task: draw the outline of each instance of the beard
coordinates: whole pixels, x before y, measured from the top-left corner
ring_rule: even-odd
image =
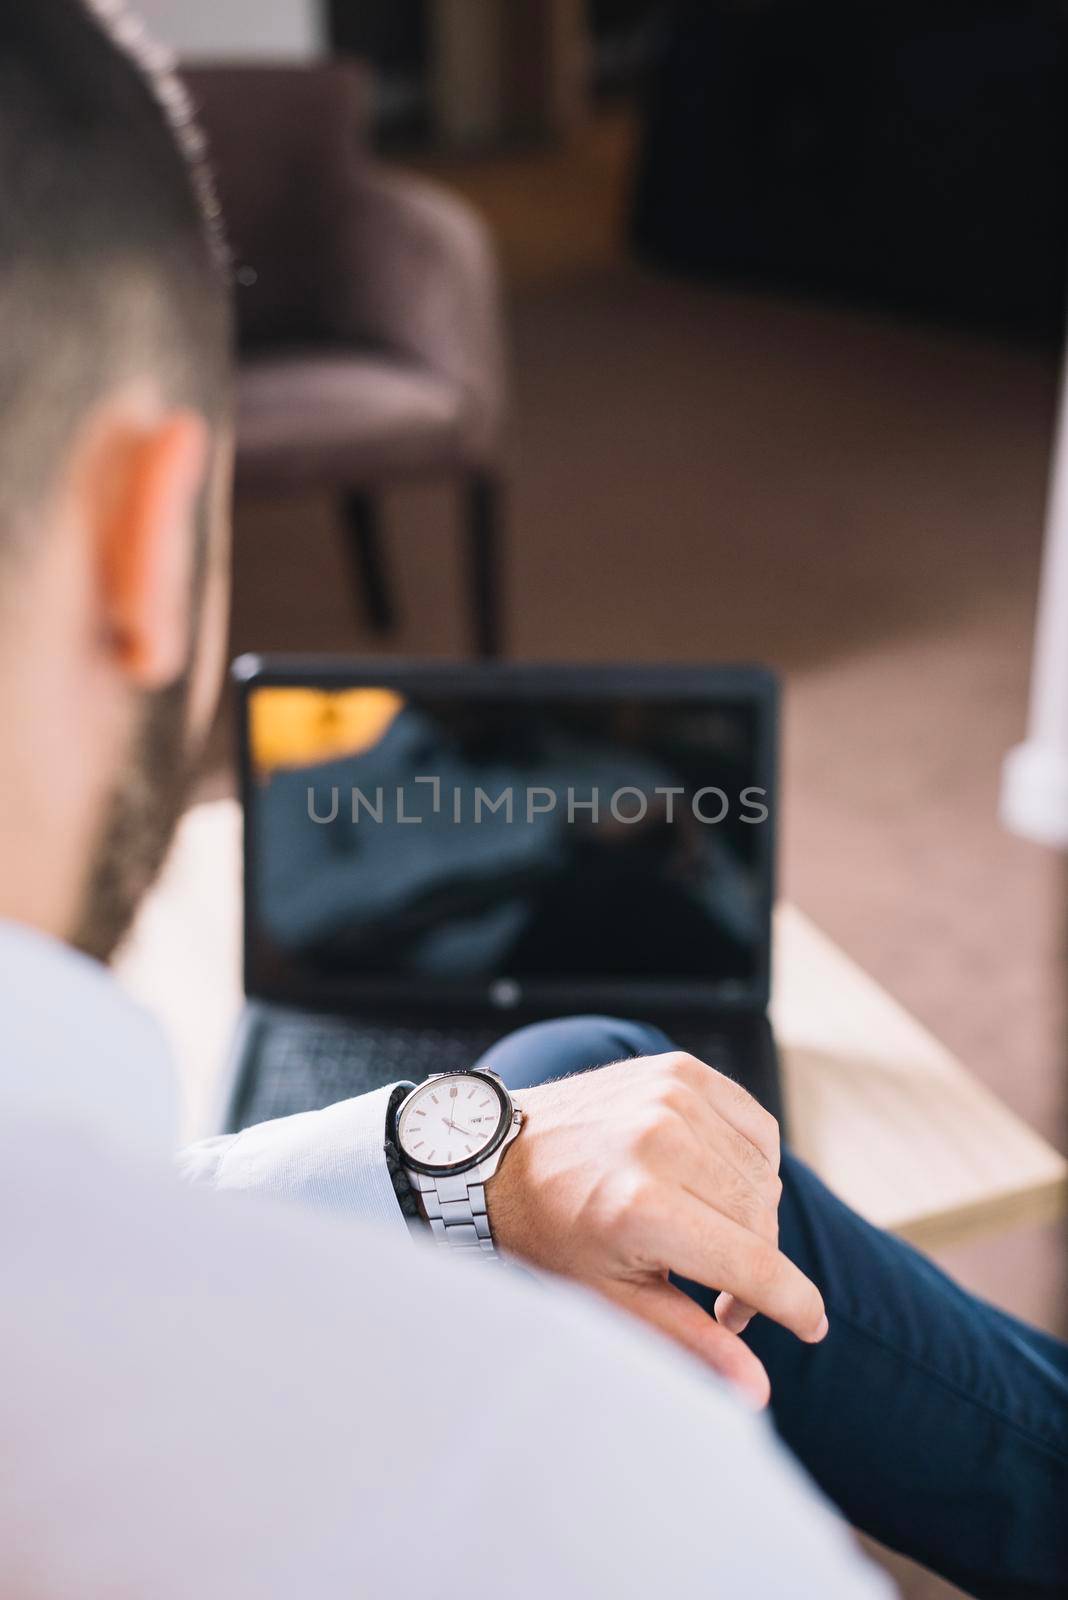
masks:
[[[160,871],[187,800],[194,770],[188,747],[187,717],[189,673],[171,685],[146,697],[128,761],[106,805],[72,942],[77,949],[102,961],[108,961],[129,928],[140,902]]]

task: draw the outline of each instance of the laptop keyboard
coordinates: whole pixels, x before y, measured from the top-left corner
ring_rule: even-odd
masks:
[[[433,1072],[471,1066],[503,1032],[490,1027],[426,1028],[401,1024],[273,1017],[261,1031],[248,1080],[249,1091],[239,1109],[238,1126],[325,1106],[403,1079],[419,1081]]]
[[[239,1128],[276,1117],[314,1109],[405,1079],[417,1082],[436,1071],[461,1069],[473,1065],[509,1029],[491,1025],[421,1026],[390,1022],[354,1021],[275,1012],[261,1024],[245,1074],[245,1085],[236,1108],[234,1126]],[[724,1033],[703,1024],[685,1026],[678,1018],[668,1030],[677,1045],[733,1076],[737,1057]]]

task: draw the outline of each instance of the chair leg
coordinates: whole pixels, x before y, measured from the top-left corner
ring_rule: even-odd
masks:
[[[494,658],[502,652],[502,491],[498,480],[488,474],[476,474],[470,478],[466,487],[467,516],[468,567],[475,651],[481,658]]]
[[[390,632],[397,624],[397,611],[392,593],[388,563],[383,546],[379,501],[368,491],[349,493],[344,503],[346,541],[361,613],[377,632]]]

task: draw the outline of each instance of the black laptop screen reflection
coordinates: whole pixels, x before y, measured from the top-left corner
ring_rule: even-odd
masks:
[[[726,996],[752,988],[766,947],[772,799],[760,768],[758,716],[752,704],[584,700],[493,703],[414,698],[380,686],[331,690],[260,686],[249,696],[250,854],[258,971],[284,991],[309,993],[419,983],[432,992],[510,980],[543,983],[607,980],[713,984]]]

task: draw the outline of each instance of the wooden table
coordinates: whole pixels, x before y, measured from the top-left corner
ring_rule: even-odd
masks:
[[[773,1013],[782,1056],[785,1099],[793,1147],[851,1206],[874,1222],[932,1248],[951,1243],[979,1229],[1055,1217],[1068,1208],[1068,1162],[972,1077],[923,1027],[792,906],[781,906],[776,914]],[[186,1095],[188,1137],[211,1131],[220,1075],[240,1005],[240,815],[235,802],[221,801],[195,808],[184,820],[164,877],[144,908],[118,968],[126,986],[158,1015],[171,1039]]]

